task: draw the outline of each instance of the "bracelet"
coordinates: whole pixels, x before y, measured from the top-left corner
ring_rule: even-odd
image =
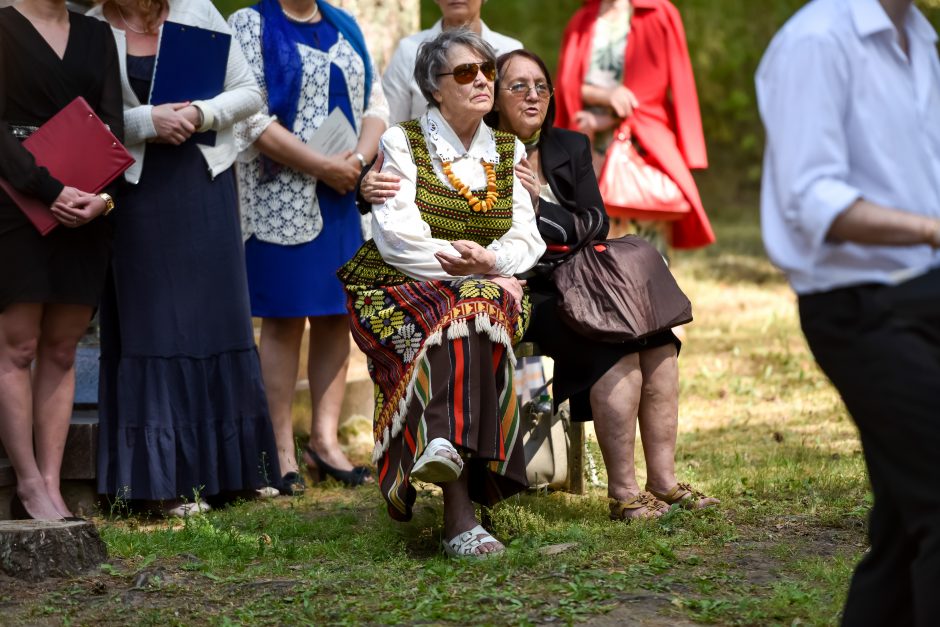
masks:
[[[356,152],[353,156],[359,161],[362,169],[366,169],[369,165],[369,163],[365,157],[362,153]]]
[[[98,195],[105,203],[105,211],[100,215],[108,216],[115,207],[115,204],[113,199],[109,194],[105,193],[99,193]]]

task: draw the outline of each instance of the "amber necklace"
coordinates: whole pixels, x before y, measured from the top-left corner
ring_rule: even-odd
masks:
[[[471,208],[476,212],[487,212],[493,207],[498,197],[498,194],[495,182],[496,178],[495,172],[493,166],[489,163],[481,159],[486,174],[487,184],[487,192],[484,200],[480,199],[470,191],[469,187],[453,174],[451,166],[451,162],[446,161],[442,162],[442,169],[452,186],[462,195],[466,198]]]

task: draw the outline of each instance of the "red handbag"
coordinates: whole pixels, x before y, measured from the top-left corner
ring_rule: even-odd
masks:
[[[638,152],[632,141],[629,127],[625,122],[616,133],[613,141],[608,148],[599,181],[599,186],[608,214],[612,216],[648,220],[671,221],[680,219],[691,211],[691,206],[674,181],[661,170],[647,162]]]

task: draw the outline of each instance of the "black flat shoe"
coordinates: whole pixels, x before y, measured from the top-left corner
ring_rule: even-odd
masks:
[[[348,487],[357,487],[362,485],[370,479],[372,474],[370,469],[365,466],[357,466],[350,470],[340,470],[333,467],[324,462],[314,450],[308,445],[305,450],[316,466],[316,475],[318,481],[323,481],[330,477],[342,483]]]
[[[283,495],[288,496],[299,496],[303,495],[306,489],[306,484],[302,475],[297,472],[290,472],[284,475],[280,483],[277,487],[278,491]]]

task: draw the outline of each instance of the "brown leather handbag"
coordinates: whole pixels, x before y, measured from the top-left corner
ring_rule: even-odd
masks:
[[[679,287],[661,255],[653,246],[638,236],[630,235],[616,239],[589,242],[561,262],[551,275],[559,293],[559,317],[579,334],[599,341],[615,343],[641,338],[692,321],[691,303]]]

